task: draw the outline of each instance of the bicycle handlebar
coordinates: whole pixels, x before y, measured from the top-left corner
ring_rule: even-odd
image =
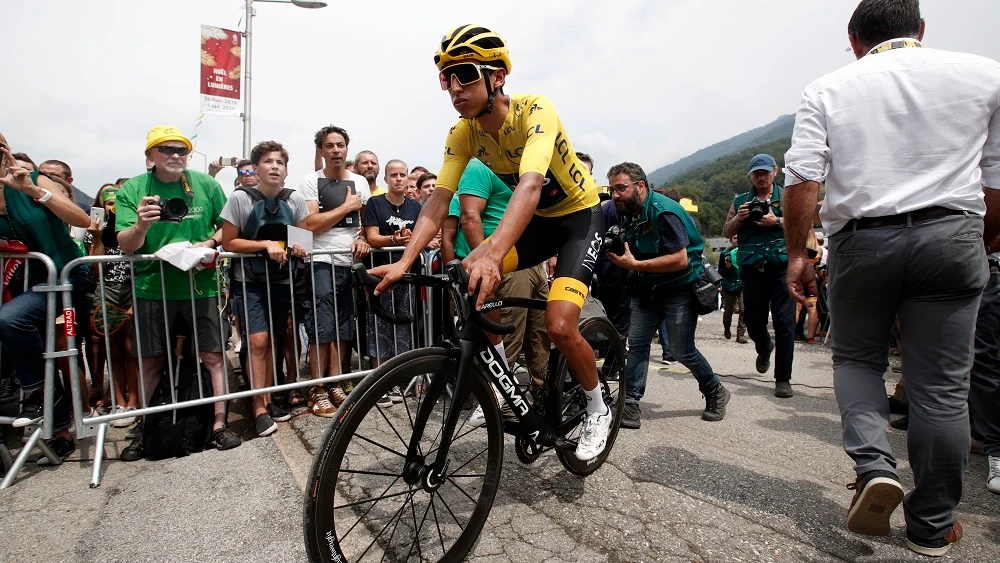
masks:
[[[485,331],[495,334],[504,335],[513,333],[516,327],[511,323],[495,322],[486,317],[482,311],[476,311],[473,307],[478,291],[462,302],[461,297],[465,296],[469,281],[469,276],[457,258],[445,265],[446,275],[426,275],[406,273],[397,283],[450,289],[455,300],[459,316],[468,318]],[[384,320],[393,324],[407,324],[413,321],[412,315],[393,313],[385,310],[379,299],[369,300],[375,314]],[[383,280],[369,273],[363,264],[355,264],[352,268],[352,273],[357,283],[365,287],[374,288]]]
[[[404,313],[396,313],[385,310],[381,303],[381,299],[370,299],[369,303],[376,315],[381,318],[392,324],[400,325],[412,323],[413,319],[412,315]],[[357,282],[363,286],[374,288],[383,280],[380,278],[369,274],[363,264],[356,264],[351,268]]]

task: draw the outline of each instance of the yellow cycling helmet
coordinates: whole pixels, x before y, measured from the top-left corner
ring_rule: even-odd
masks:
[[[473,24],[466,24],[457,27],[445,34],[441,41],[440,46],[434,57],[434,61],[439,70],[457,62],[473,60],[488,64],[501,63],[508,74],[511,72],[511,62],[506,42],[496,33],[485,27]]]

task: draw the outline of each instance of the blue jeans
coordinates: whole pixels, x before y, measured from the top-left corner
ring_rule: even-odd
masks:
[[[666,320],[659,325],[658,329],[659,341],[661,345],[663,359],[672,358],[669,342],[669,337],[668,330],[666,326]]]
[[[705,394],[720,383],[708,361],[695,347],[695,332],[698,318],[691,310],[691,293],[685,288],[666,298],[659,298],[657,306],[651,305],[646,298],[633,297],[631,301],[631,322],[626,373],[626,402],[638,403],[644,395],[649,364],[650,346],[654,333],[661,323],[665,323],[670,344],[670,350],[675,359],[690,370],[698,382],[700,391]]]
[[[48,322],[54,322],[54,318],[47,318],[46,309],[47,293],[28,290],[0,306],[0,341],[14,364],[16,379],[23,390],[27,393],[41,388],[44,382],[45,362],[43,355],[45,351],[43,335]],[[69,401],[63,392],[60,377],[55,377],[54,430],[60,430],[69,426]],[[83,265],[74,270],[69,279],[77,291],[88,284],[91,278],[89,267]],[[90,322],[85,315],[90,312],[84,312],[83,318],[78,315],[77,323]],[[79,302],[75,293],[74,301]]]

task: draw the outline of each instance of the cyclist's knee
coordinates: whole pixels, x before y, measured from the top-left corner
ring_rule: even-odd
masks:
[[[572,341],[580,335],[577,320],[554,315],[547,315],[546,322],[546,329],[551,340],[559,347],[562,343]]]

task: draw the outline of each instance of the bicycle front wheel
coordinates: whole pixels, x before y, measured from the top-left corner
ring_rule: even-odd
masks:
[[[415,468],[432,464],[439,449],[444,419],[453,402],[451,394],[458,369],[457,354],[438,347],[407,352],[382,365],[353,390],[336,414],[315,460],[308,485],[304,519],[306,545],[310,561],[347,563],[389,561],[460,562],[473,548],[486,521],[497,490],[502,463],[503,436],[499,410],[483,373],[473,365],[469,380],[471,401],[482,405],[487,424],[475,428],[468,423],[468,413],[461,413],[449,450],[446,476],[438,488],[425,486],[424,479],[415,479]],[[402,403],[380,407],[382,397],[396,386],[405,390]],[[406,459],[414,428],[425,424],[419,440],[417,459]],[[440,377],[448,384],[436,398],[428,396],[430,382]],[[428,412],[424,421],[418,420],[421,409]]]

